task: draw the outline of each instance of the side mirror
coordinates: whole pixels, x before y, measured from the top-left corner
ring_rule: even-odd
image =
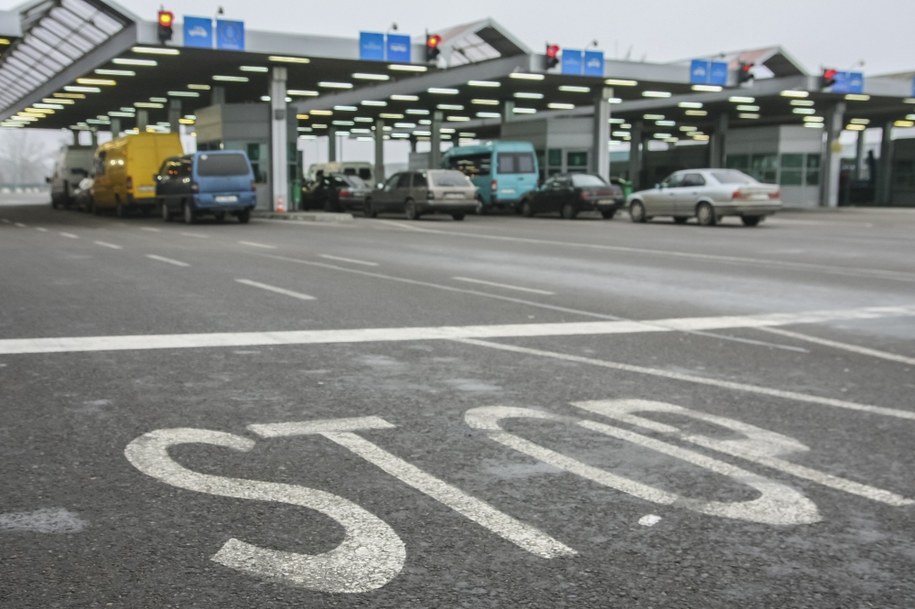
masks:
[[[655,185],[655,189],[661,190],[665,188],[664,184],[660,183],[656,183]]]
[[[375,185],[375,188],[380,190],[381,189],[384,187],[384,184],[380,182]]]

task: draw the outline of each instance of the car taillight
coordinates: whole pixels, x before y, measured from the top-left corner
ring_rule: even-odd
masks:
[[[341,189],[339,192],[339,197],[342,198],[351,198],[353,195],[352,191],[348,189]]]
[[[745,197],[745,193],[742,191],[738,189],[733,192],[732,197],[733,200],[737,200],[742,199]]]
[[[127,176],[126,181],[126,187],[129,191],[133,189],[133,181],[131,176]]]
[[[194,193],[199,193],[199,187],[198,183],[194,182],[191,182],[190,187],[191,192]]]
[[[493,179],[491,182],[491,190],[492,192],[496,192],[498,189],[498,184],[497,180]]]
[[[588,201],[591,197],[591,196],[590,192],[586,191],[581,191],[580,195],[580,199],[584,201]]]
[[[769,198],[773,200],[776,200],[780,198],[780,191],[774,191],[769,193]]]
[[[252,180],[251,183],[251,192],[256,192],[256,182]]]

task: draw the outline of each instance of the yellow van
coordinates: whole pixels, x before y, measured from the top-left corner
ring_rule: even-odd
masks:
[[[130,210],[139,209],[146,215],[156,209],[155,186],[154,176],[166,158],[184,154],[178,133],[139,133],[116,138],[99,146],[95,153],[93,167],[94,178],[92,193],[95,214],[99,214],[106,210],[114,210],[119,217],[124,217]]]

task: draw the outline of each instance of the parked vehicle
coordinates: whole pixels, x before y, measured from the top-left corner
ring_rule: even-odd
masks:
[[[582,211],[597,211],[606,219],[611,219],[624,204],[624,197],[621,188],[604,180],[601,176],[594,174],[577,174],[560,174],[552,176],[539,188],[528,192],[522,198],[517,209],[525,218],[544,213],[559,213],[564,219],[573,219]]]
[[[414,220],[425,214],[436,213],[450,214],[454,220],[463,220],[468,213],[474,213],[478,203],[476,199],[477,189],[467,176],[459,171],[443,169],[431,169],[422,171],[410,171],[395,173],[382,185],[375,189],[365,203],[364,213],[368,217],[375,217],[379,214],[392,211],[404,213],[408,219]]]
[[[81,179],[77,186],[72,192],[73,206],[82,211],[89,212],[93,212],[92,186],[95,181],[91,176]]]
[[[126,216],[129,211],[136,209],[148,214],[156,209],[156,185],[153,178],[165,158],[182,154],[183,150],[178,133],[139,133],[116,138],[99,146],[95,153],[93,168],[94,181],[92,187],[93,210],[97,213],[111,209],[120,217]]]
[[[155,177],[155,195],[165,221],[169,221],[180,213],[186,223],[191,224],[204,215],[211,215],[221,222],[228,215],[236,216],[240,223],[247,223],[256,204],[255,180],[251,164],[244,152],[226,150],[222,151],[204,151],[165,159]]]
[[[308,169],[304,177],[307,182],[316,180],[319,172],[323,172],[324,175],[339,174],[358,177],[365,181],[370,185],[374,183],[374,164],[363,161],[343,161],[341,162],[335,162],[311,164]]]
[[[63,146],[57,155],[51,176],[47,180],[50,186],[51,203],[53,208],[63,207],[67,208],[75,204],[75,194],[78,189],[80,181],[89,176],[93,163],[94,148],[87,146]]]
[[[492,141],[481,145],[454,147],[444,153],[442,159],[442,167],[461,171],[470,178],[478,188],[480,193],[478,212],[483,213],[498,209],[515,209],[523,194],[537,187],[539,172],[536,151],[530,142],[510,141]]]
[[[322,209],[326,211],[363,211],[365,199],[371,195],[372,187],[359,177],[350,175],[332,174],[324,176],[320,179],[302,188],[301,210]]]
[[[692,169],[675,172],[654,188],[633,193],[626,201],[632,222],[645,222],[656,216],[672,216],[675,222],[683,224],[694,216],[700,225],[709,226],[717,224],[718,220],[726,216],[739,216],[745,226],[756,226],[768,216],[781,209],[780,191],[777,185],[760,183],[750,176],[734,169]]]

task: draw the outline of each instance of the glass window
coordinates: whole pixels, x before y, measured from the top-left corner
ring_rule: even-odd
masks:
[[[749,169],[749,155],[728,155],[726,161],[726,167],[745,171],[745,170]]]
[[[397,185],[403,174],[395,174],[389,178],[385,183],[384,190],[389,191],[393,190]]]
[[[673,174],[668,177],[662,182],[662,186],[669,188],[673,187],[677,187],[681,185],[684,175],[685,174]]]
[[[783,154],[780,158],[779,184],[785,186],[802,186],[804,183],[804,154]]]
[[[820,181],[820,154],[807,154],[806,173],[806,184],[809,186],[819,185]]]
[[[500,153],[497,155],[498,169],[498,174],[513,174],[534,173],[535,163],[533,153]]]
[[[491,173],[491,154],[487,153],[478,154],[456,157],[458,156],[448,157],[448,164],[449,168],[458,170],[470,177],[479,176],[489,176]]]
[[[430,174],[433,184],[440,187],[467,187],[472,186],[472,182],[462,173],[455,171],[443,171]]]
[[[605,187],[609,185],[599,176],[590,174],[576,174],[572,176],[572,185],[576,187]]]
[[[680,186],[689,187],[704,186],[706,182],[702,175],[694,173],[690,173],[685,175],[683,180]]]
[[[411,173],[407,172],[399,175],[396,186],[398,188],[409,188],[411,184]]]
[[[427,175],[424,171],[420,173],[413,173],[413,186],[423,188],[428,187],[428,180]]]
[[[548,149],[548,164],[551,166],[561,166],[562,162],[562,153],[561,149]]]
[[[715,180],[722,184],[753,184],[757,183],[755,179],[748,175],[740,171],[734,170],[714,170],[711,173]]]
[[[586,167],[588,164],[588,151],[568,151],[566,155],[566,161],[567,167]]]

